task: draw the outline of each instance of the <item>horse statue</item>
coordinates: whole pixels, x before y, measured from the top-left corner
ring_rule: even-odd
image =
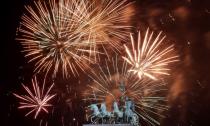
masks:
[[[129,122],[134,126],[138,126],[139,124],[139,120],[138,115],[133,111],[135,111],[134,108],[135,105],[134,104],[131,100],[126,99],[125,106],[125,113],[126,121]]]
[[[114,107],[113,112],[116,116],[117,114],[117,120],[116,118],[117,122],[120,118],[121,119],[120,122],[122,120],[123,116],[123,112],[119,110],[118,103],[115,101],[113,104],[113,109]]]
[[[91,115],[91,121],[92,123],[96,123],[98,119],[101,117],[101,114],[98,108],[97,104],[92,104],[89,106],[91,111],[93,111],[93,114]],[[93,118],[96,118],[93,122]],[[97,118],[99,118],[97,119]]]
[[[131,109],[132,101],[126,101],[125,104],[125,111],[126,121],[129,122],[131,117],[132,117],[133,113],[133,111]]]
[[[109,121],[112,116],[111,112],[108,112],[106,108],[106,104],[105,103],[101,103],[100,110],[102,121],[103,124],[104,122],[103,118],[104,119],[105,118],[109,118]]]

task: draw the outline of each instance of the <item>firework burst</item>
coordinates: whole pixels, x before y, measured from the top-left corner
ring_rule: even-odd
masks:
[[[33,89],[32,90],[28,87],[24,85],[23,86],[27,93],[27,95],[19,95],[14,93],[15,97],[18,97],[16,98],[20,99],[20,104],[19,109],[30,109],[28,113],[25,115],[27,116],[32,113],[35,112],[34,118],[36,119],[38,115],[41,111],[48,113],[47,107],[53,106],[47,102],[49,102],[49,101],[55,97],[55,94],[49,94],[54,85],[54,84],[51,85],[45,93],[45,85],[44,83],[42,88],[39,87],[36,77],[32,80]]]
[[[67,77],[71,71],[74,75],[78,74],[77,67],[78,67],[84,70],[86,62],[90,62],[90,57],[86,56],[86,52],[88,56],[90,51],[89,51],[88,47],[91,46],[91,42],[83,38],[83,33],[80,29],[81,27],[79,23],[77,23],[81,21],[80,17],[74,18],[76,17],[71,15],[74,15],[64,8],[70,8],[70,9],[74,8],[75,2],[68,2],[64,0],[57,1],[53,0],[43,1],[34,2],[34,6],[26,6],[27,13],[22,16],[22,21],[19,30],[20,37],[16,39],[19,40],[23,46],[24,50],[23,52],[27,52],[26,57],[30,58],[29,62],[36,61],[36,67],[34,71],[37,73],[41,71],[48,73],[51,71],[53,72],[53,76],[55,77],[59,70]]]
[[[125,61],[121,61],[116,57],[117,58],[113,58],[111,62],[107,61],[105,63],[105,67],[101,67],[99,64],[99,69],[97,73],[90,74],[91,79],[92,77],[93,83],[87,86],[89,87],[84,93],[84,100],[87,102],[92,103],[96,103],[101,104],[99,103],[105,102],[109,111],[112,111],[112,106],[114,101],[116,101],[120,104],[124,104],[120,102],[125,100],[127,96],[135,102],[136,109],[136,113],[139,115],[140,119],[140,123],[144,122],[151,125],[159,125],[158,118],[164,116],[160,113],[168,109],[168,107],[166,104],[166,99],[164,96],[165,91],[166,93],[165,83],[163,82],[151,81],[147,79],[139,79],[139,77],[132,74],[128,72],[128,66],[126,62]]]
[[[169,75],[168,71],[171,69],[167,68],[167,67],[170,63],[178,61],[178,56],[173,54],[174,49],[174,45],[171,45],[164,48],[160,47],[165,37],[161,37],[161,31],[153,41],[153,31],[150,35],[149,30],[148,28],[147,30],[143,41],[141,41],[141,36],[139,31],[138,36],[138,40],[137,44],[134,43],[134,39],[132,35],[130,35],[131,37],[131,42],[132,48],[131,50],[128,46],[124,45],[127,55],[127,57],[123,57],[124,60],[132,66],[132,67],[129,71],[139,76],[139,78],[143,78],[143,76],[149,77],[150,78],[154,80],[157,80],[157,75]]]
[[[129,27],[122,24],[126,22],[126,12],[122,10],[127,6],[126,1],[128,0],[117,0],[113,1],[103,0],[100,3],[96,0],[92,1],[86,0],[74,0],[70,1],[66,0],[50,0],[46,1],[42,1],[34,2],[34,6],[26,6],[27,13],[22,16],[22,21],[19,30],[20,37],[16,40],[20,40],[25,52],[26,52],[26,57],[30,58],[29,62],[35,61],[35,73],[42,72],[46,72],[47,75],[51,71],[54,78],[60,70],[66,78],[71,74],[75,75],[73,76],[78,75],[77,67],[84,71],[86,67],[88,67],[87,63],[93,63],[97,59],[95,54],[100,54],[98,50],[98,45],[110,43],[113,47],[118,48],[119,46],[119,41],[124,40],[128,32]],[[104,45],[103,47],[104,51],[105,49]],[[105,53],[108,55],[106,50]]]

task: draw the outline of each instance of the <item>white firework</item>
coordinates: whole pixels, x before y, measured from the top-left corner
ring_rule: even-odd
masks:
[[[167,46],[165,47],[161,47],[162,42],[165,38],[165,36],[161,37],[161,32],[157,35],[155,39],[153,37],[153,32],[149,34],[149,29],[147,29],[146,33],[142,42],[140,32],[139,30],[138,35],[138,40],[136,45],[134,40],[133,35],[130,35],[131,39],[131,43],[132,47],[130,48],[126,45],[124,45],[124,46],[127,56],[123,56],[124,60],[131,65],[131,67],[128,72],[132,72],[133,74],[137,74],[141,79],[144,76],[148,77],[154,80],[157,80],[157,76],[160,75],[169,75],[168,71],[170,70],[168,67],[169,64],[178,61],[178,56],[174,54],[174,45]]]

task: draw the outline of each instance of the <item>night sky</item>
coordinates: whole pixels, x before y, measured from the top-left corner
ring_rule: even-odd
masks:
[[[132,7],[135,14],[131,18],[130,24],[143,31],[148,27],[154,31],[162,31],[167,36],[167,40],[175,44],[176,53],[180,56],[180,61],[174,64],[169,81],[169,93],[166,95],[169,100],[168,104],[171,108],[166,113],[166,118],[161,119],[161,126],[210,126],[210,44],[210,0],[136,0]],[[33,64],[28,64],[21,51],[22,49],[20,44],[15,40],[17,28],[18,28],[21,15],[24,13],[24,5],[30,4],[32,0],[7,0],[7,3],[3,4],[1,20],[3,20],[1,38],[1,44],[3,44],[1,51],[1,63],[0,96],[0,116],[0,126],[40,126],[40,117],[44,118],[41,122],[43,126],[47,121],[49,126],[70,126],[82,125],[85,121],[84,106],[80,96],[80,91],[84,88],[83,84],[87,82],[87,77],[83,74],[76,78],[71,78],[67,79],[59,78],[55,80],[56,84],[55,92],[58,93],[57,99],[51,101],[56,107],[50,108],[54,113],[50,113],[49,115],[41,114],[37,120],[33,120],[33,116],[24,117],[25,111],[21,111],[17,109],[18,105],[18,100],[11,94],[14,92],[19,92],[23,91],[21,83],[30,83],[33,72]]]

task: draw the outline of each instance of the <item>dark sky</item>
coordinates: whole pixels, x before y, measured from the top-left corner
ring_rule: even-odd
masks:
[[[175,65],[172,72],[172,77],[168,96],[170,108],[166,118],[162,119],[161,125],[166,126],[210,126],[210,0],[137,0],[133,7],[135,14],[132,18],[132,24],[139,29],[144,30],[148,27],[155,31],[163,31],[169,41],[175,43],[176,50],[180,57],[180,62]],[[30,81],[32,75],[31,71],[33,70],[31,64],[27,64],[27,61],[22,53],[20,44],[15,40],[16,32],[20,19],[21,14],[24,12],[24,5],[30,4],[31,0],[7,0],[7,3],[0,5],[3,6],[1,19],[4,23],[0,24],[3,26],[1,44],[3,44],[1,51],[1,64],[0,95],[0,126],[39,126],[40,121],[28,117],[24,117],[24,112],[17,110],[17,101],[12,94],[12,92],[22,91],[21,83],[31,82]],[[81,87],[80,86],[76,87],[79,78],[84,82],[83,74],[80,77],[68,80],[55,80],[59,83],[62,83],[60,87],[57,87],[59,94],[64,100],[60,100],[59,107],[55,108],[57,117],[46,117],[43,122],[48,121],[50,125],[48,126],[61,126],[63,117],[65,117],[63,120],[66,125],[76,125],[78,120],[80,126],[84,119],[83,115],[84,112],[80,97],[77,97],[78,91]],[[65,89],[65,83],[69,83],[71,80],[73,88],[67,97],[66,93],[62,93],[62,89]],[[66,104],[69,100],[74,102],[71,110]],[[72,121],[75,116],[76,121]]]

